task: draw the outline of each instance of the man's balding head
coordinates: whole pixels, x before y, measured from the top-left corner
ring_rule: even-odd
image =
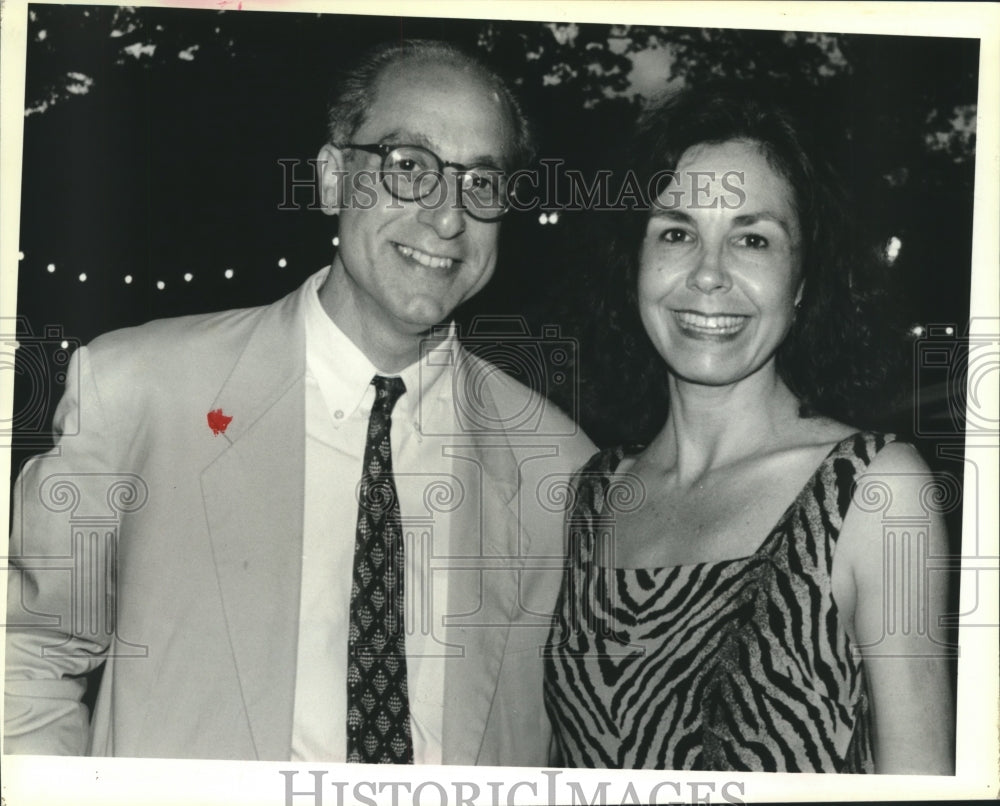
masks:
[[[328,127],[330,143],[340,145],[351,141],[368,116],[378,90],[379,81],[389,68],[399,68],[405,65],[437,64],[446,65],[465,71],[482,82],[502,106],[512,134],[507,151],[511,164],[504,166],[509,172],[524,167],[534,158],[534,142],[532,130],[517,99],[501,77],[480,59],[449,43],[433,40],[407,39],[381,44],[371,49],[337,75],[328,114]]]

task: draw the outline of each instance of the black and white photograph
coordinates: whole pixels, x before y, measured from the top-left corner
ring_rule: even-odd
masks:
[[[3,5],[0,243],[0,450],[7,467],[2,761],[4,802],[329,804],[728,803],[830,799],[996,798],[998,781],[998,381],[1000,377],[1000,124],[1000,5],[687,3],[407,4],[188,0],[143,4],[19,2]]]

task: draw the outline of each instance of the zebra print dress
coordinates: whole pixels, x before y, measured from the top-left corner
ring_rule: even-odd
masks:
[[[869,705],[862,661],[854,654],[832,596],[830,576],[835,545],[859,475],[892,436],[858,432],[834,447],[752,556],[724,561],[653,569],[620,569],[595,561],[595,551],[612,535],[616,469],[626,452],[620,448],[599,453],[581,470],[568,517],[570,557],[545,658],[545,700],[554,731],[558,765],[576,767],[813,772],[873,772]]]

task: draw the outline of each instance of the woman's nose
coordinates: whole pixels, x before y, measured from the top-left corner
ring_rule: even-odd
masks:
[[[727,290],[731,287],[731,279],[725,265],[722,247],[707,246],[702,252],[697,263],[690,272],[688,278],[688,287],[707,293],[712,293]]]

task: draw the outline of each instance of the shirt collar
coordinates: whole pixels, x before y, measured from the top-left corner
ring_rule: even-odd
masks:
[[[445,371],[456,366],[458,342],[454,321],[446,326],[446,336],[440,344],[426,351],[420,359],[396,374],[380,371],[329,317],[320,303],[318,293],[329,272],[328,267],[308,279],[304,305],[307,369],[316,380],[335,422],[351,416],[361,406],[369,407],[373,396],[372,378],[377,374],[401,376],[408,390],[396,404],[396,410],[409,418],[417,418],[421,401],[425,404],[435,397],[449,397],[452,384],[443,382]]]

